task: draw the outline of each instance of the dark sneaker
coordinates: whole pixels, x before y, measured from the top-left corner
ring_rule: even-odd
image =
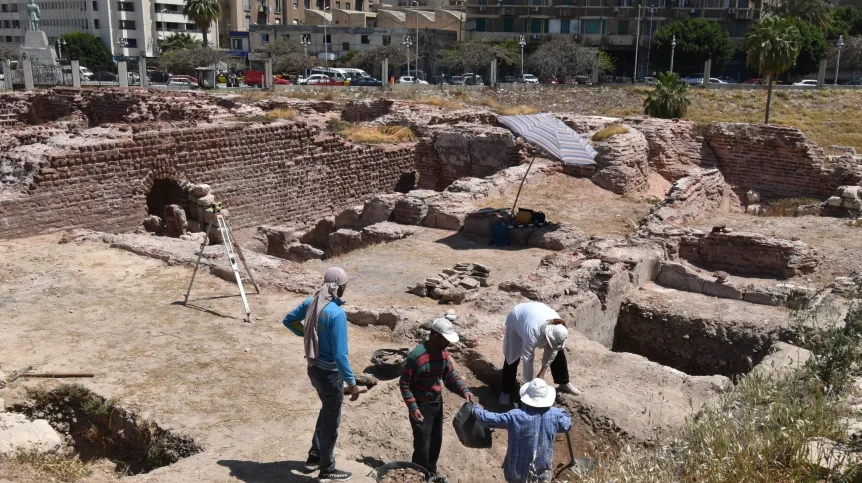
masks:
[[[449,483],[449,481],[447,477],[441,473],[437,472],[432,478],[433,483]]]
[[[322,481],[346,481],[352,479],[352,473],[341,470],[334,469],[330,470],[321,470],[318,479]]]
[[[306,473],[310,473],[319,469],[319,462],[320,462],[319,458],[313,457],[310,456],[307,460],[302,470]]]

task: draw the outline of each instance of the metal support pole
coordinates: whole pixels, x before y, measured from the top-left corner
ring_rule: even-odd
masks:
[[[673,72],[674,58],[676,42],[675,40],[675,36],[674,34],[672,41],[672,52],[670,62],[670,70],[671,74]]]
[[[637,26],[636,43],[634,72],[633,79],[633,83],[636,83],[637,78],[638,74],[638,59],[639,47],[640,43],[639,40],[640,36],[641,16],[641,6],[639,1],[638,10]]]
[[[838,50],[836,62],[834,85],[838,86],[838,81],[840,61],[841,51],[844,45],[843,39],[843,35],[840,35],[837,45]]]

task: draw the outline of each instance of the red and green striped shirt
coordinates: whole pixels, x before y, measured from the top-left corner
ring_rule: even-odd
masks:
[[[404,362],[403,369],[399,385],[403,399],[411,411],[418,408],[416,398],[425,399],[433,399],[440,395],[443,383],[451,391],[463,397],[470,392],[466,384],[456,372],[450,361],[448,352],[444,350],[435,351],[428,348],[426,342],[415,347]]]

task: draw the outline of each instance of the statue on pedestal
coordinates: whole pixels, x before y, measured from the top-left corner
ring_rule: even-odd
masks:
[[[30,0],[29,4],[26,5],[26,9],[27,8],[30,26],[30,30],[36,31],[40,29],[39,28],[41,13],[39,6],[35,2],[35,0]]]

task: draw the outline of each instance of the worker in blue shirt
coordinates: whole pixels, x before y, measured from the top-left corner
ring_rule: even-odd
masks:
[[[520,388],[521,407],[501,414],[488,411],[477,405],[473,405],[473,414],[478,421],[489,427],[508,430],[508,447],[504,462],[504,477],[507,483],[523,483],[539,481],[550,481],[552,476],[553,450],[556,433],[567,432],[571,427],[571,419],[565,411],[552,407],[557,392],[542,379],[536,378]]]
[[[293,332],[303,337],[308,376],[322,403],[304,470],[308,473],[320,469],[319,480],[344,481],[351,479],[351,472],[335,469],[334,450],[340,424],[345,382],[352,401],[358,398],[360,392],[351,369],[348,357],[347,320],[341,300],[347,285],[347,276],[342,268],[332,267],[325,271],[323,284],[313,296],[307,299],[284,318],[283,324]]]

